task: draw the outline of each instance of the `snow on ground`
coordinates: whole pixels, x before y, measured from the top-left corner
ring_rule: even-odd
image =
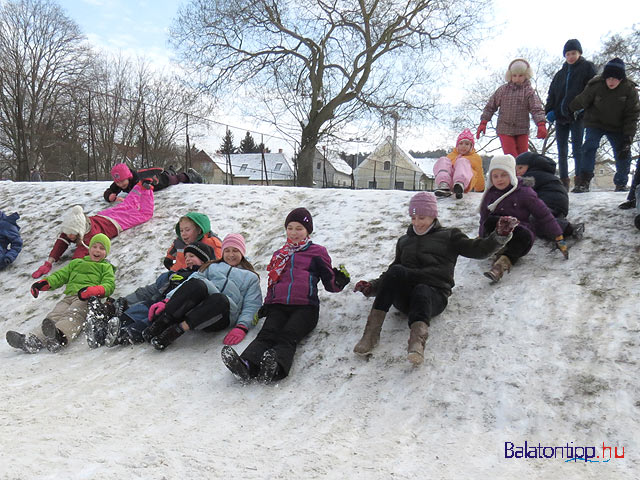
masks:
[[[405,359],[408,331],[405,318],[393,309],[383,328],[381,343],[369,359],[357,358],[351,351],[360,336],[372,301],[348,289],[336,295],[323,292],[319,326],[300,346],[290,377],[272,386],[240,385],[220,362],[222,335],[186,334],[163,353],[147,345],[89,350],[82,337],[60,353],[23,354],[0,340],[0,406],[0,477],[8,479],[131,479],[220,478],[265,479],[326,478],[373,479],[456,478],[585,479],[637,478],[640,462],[638,348],[640,344],[639,259],[640,233],[632,225],[633,212],[615,209],[625,195],[607,192],[571,195],[571,220],[586,222],[586,237],[572,248],[569,262],[543,240],[496,286],[482,275],[491,262],[460,258],[456,270],[456,286],[446,311],[432,321],[424,365],[413,369]],[[115,238],[109,259],[118,266],[116,296],[151,282],[164,270],[160,262],[174,235],[173,226],[179,216],[193,209],[208,214],[218,235],[239,231],[247,238],[248,256],[260,273],[264,293],[267,261],[284,240],[283,220],[290,209],[304,205],[314,214],[314,240],[327,247],[335,264],[345,262],[354,280],[375,278],[392,260],[395,242],[408,225],[407,204],[412,192],[364,191],[181,184],[157,193],[154,219]],[[9,329],[26,331],[36,326],[62,295],[62,289],[45,293],[36,300],[29,295],[30,275],[48,256],[65,210],[77,203],[93,214],[105,207],[101,193],[108,183],[0,183],[0,209],[20,212],[24,249],[14,264],[0,274],[2,336]],[[522,448],[525,441],[538,447],[597,446],[598,462],[567,462],[562,458],[505,458],[505,441]],[[440,221],[476,236],[480,194],[470,194],[460,201],[439,200]],[[602,444],[624,450],[625,457],[602,462]],[[256,333],[254,329],[238,348],[243,349]]]

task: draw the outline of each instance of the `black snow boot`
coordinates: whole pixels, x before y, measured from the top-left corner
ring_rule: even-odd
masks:
[[[163,313],[153,321],[150,326],[145,329],[142,333],[143,338],[146,342],[150,342],[152,338],[153,338],[159,335],[173,323],[166,314],[167,313]]]
[[[199,183],[199,184],[203,183],[203,177],[194,169],[193,168],[189,168],[186,174],[189,180],[189,183]]]
[[[150,343],[153,345],[156,350],[163,350],[172,343],[179,337],[184,334],[184,331],[180,325],[181,324],[175,324],[170,326],[166,329],[160,334],[152,338]]]
[[[106,306],[102,304],[96,296],[90,297],[87,303],[87,313],[84,330],[88,346],[92,349],[104,345],[107,329],[108,314]]]
[[[8,344],[14,348],[20,349],[27,353],[36,353],[45,347],[43,343],[36,335],[32,334],[25,335],[15,331],[8,331],[6,334],[6,339]]]
[[[47,318],[45,318],[42,323],[42,331],[46,338],[45,345],[48,350],[53,353],[57,352],[64,346],[68,343],[66,338],[62,331],[57,328],[54,321]]]
[[[257,381],[264,384],[268,384],[272,382],[277,372],[278,368],[277,358],[276,353],[273,349],[267,349],[264,353],[260,363],[259,372],[257,376]]]
[[[248,363],[240,357],[236,351],[230,346],[224,346],[221,352],[222,360],[225,366],[239,379],[246,382],[250,380],[250,371]]]

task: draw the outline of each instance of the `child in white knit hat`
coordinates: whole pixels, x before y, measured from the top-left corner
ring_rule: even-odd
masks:
[[[529,115],[531,115],[537,127],[537,138],[544,139],[547,135],[545,120],[545,113],[540,99],[530,83],[533,72],[528,62],[523,59],[515,59],[510,63],[505,76],[507,83],[500,86],[490,98],[483,111],[476,135],[478,140],[482,134],[486,133],[486,126],[496,111],[498,111],[498,119],[496,129],[504,153],[516,157],[521,153],[528,151],[529,131]]]

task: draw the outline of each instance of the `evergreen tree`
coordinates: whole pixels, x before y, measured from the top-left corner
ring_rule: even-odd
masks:
[[[233,134],[228,128],[222,143],[220,147],[220,152],[224,154],[231,154],[236,153],[238,149],[234,146],[233,139]]]
[[[243,140],[241,141],[240,146],[240,153],[259,153],[260,151],[259,147],[256,144],[250,132],[247,131],[245,136]]]

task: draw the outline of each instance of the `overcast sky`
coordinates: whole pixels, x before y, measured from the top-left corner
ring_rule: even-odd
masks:
[[[590,59],[599,48],[602,39],[612,33],[626,33],[640,17],[640,3],[635,0],[620,0],[611,4],[601,1],[586,0],[578,3],[558,0],[538,0],[526,3],[512,0],[493,0],[494,7],[489,20],[492,25],[491,32],[493,36],[477,46],[477,57],[490,71],[508,66],[513,54],[520,48],[543,49],[561,59],[563,46],[568,38],[577,38],[581,41],[585,56]],[[145,57],[152,63],[167,66],[172,55],[167,42],[169,27],[183,1],[175,0],[61,0],[60,4],[71,18],[78,23],[93,45],[98,49],[116,52],[121,51],[128,55]],[[441,134],[424,131],[413,134],[414,140],[404,148],[421,149],[420,142],[430,143],[429,148],[435,148]],[[465,59],[461,58],[453,63],[459,68],[461,79],[467,74]],[[448,91],[444,89],[445,98],[453,99],[460,87],[452,86]],[[237,124],[237,120],[228,122]]]

